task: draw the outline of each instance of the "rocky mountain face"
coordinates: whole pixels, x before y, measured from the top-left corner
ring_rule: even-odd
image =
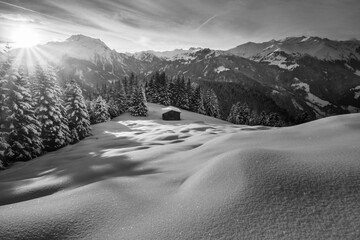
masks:
[[[343,113],[360,111],[360,41],[335,41],[313,37],[297,37],[260,43],[247,43],[226,51],[198,48],[191,48],[187,50],[179,49],[163,52],[148,51],[131,54],[119,53],[109,48],[101,40],[79,35],[75,35],[63,42],[51,42],[34,49],[50,60],[58,63],[61,74],[68,77],[75,76],[86,85],[92,86],[121,80],[132,72],[144,79],[156,71],[165,71],[167,75],[182,75],[207,87],[213,87],[225,108],[230,108],[232,103],[238,100],[251,102],[261,110],[267,106],[264,101],[269,102],[293,117],[301,113],[306,112],[314,118]]]

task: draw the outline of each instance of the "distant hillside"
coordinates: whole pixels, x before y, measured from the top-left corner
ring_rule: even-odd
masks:
[[[62,42],[51,42],[32,49],[43,59],[55,62],[59,67],[59,73],[62,78],[77,78],[84,87],[94,87],[105,83],[109,84],[129,76],[132,72],[142,80],[146,79],[156,71],[165,71],[167,75],[174,76],[181,75],[208,86],[220,86],[213,83],[235,83],[231,87],[246,89],[251,92],[256,92],[258,97],[249,99],[237,96],[238,92],[225,90],[231,95],[221,95],[220,99],[224,104],[223,111],[227,112],[235,98],[250,102],[254,102],[253,106],[260,106],[264,99],[268,99],[267,104],[276,104],[276,108],[285,110],[289,116],[295,117],[305,112],[313,118],[320,118],[326,116],[351,112],[358,112],[360,108],[360,41],[335,41],[314,37],[293,37],[261,43],[247,43],[226,51],[197,48],[191,48],[187,50],[179,49],[164,52],[148,51],[131,54],[119,53],[107,47],[105,43],[100,40],[81,35],[75,35]],[[22,50],[14,50],[13,55],[19,55]]]

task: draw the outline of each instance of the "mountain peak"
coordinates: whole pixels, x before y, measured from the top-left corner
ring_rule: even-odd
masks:
[[[108,47],[104,42],[99,39],[94,38],[80,34],[76,34],[78,35],[73,35],[67,39],[65,40],[68,42],[79,42],[83,43],[87,45],[100,45],[106,47],[104,48],[108,48]]]

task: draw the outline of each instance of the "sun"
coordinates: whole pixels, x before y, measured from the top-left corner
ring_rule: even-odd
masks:
[[[40,43],[40,38],[38,33],[37,32],[37,31],[30,27],[21,27],[14,29],[14,30],[12,34],[12,38],[15,46],[19,48],[30,48]]]

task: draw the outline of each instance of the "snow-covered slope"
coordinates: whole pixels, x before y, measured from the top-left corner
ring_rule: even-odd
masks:
[[[0,174],[0,227],[1,239],[223,239],[359,239],[360,162],[358,158],[360,154],[360,114],[354,114],[328,118],[295,127],[276,129],[261,127],[233,126],[219,120],[183,111],[182,121],[168,122],[161,120],[161,106],[150,104],[150,115],[146,118],[137,118],[124,115],[113,121],[93,126],[94,135],[81,142],[25,163],[19,163]]]
[[[265,56],[275,51],[283,51],[288,54],[296,53],[302,55],[307,54],[320,60],[333,61],[348,61],[352,59],[356,60],[360,60],[360,41],[337,41],[315,37],[302,37],[290,37],[279,40],[272,40],[268,42],[258,43],[254,43],[250,42],[229,50],[233,54],[248,58],[259,58],[259,56]]]

